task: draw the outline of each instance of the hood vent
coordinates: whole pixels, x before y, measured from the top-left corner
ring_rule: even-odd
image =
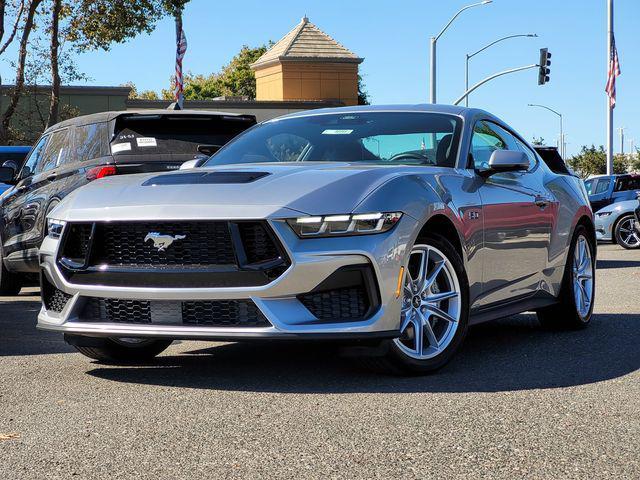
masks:
[[[184,185],[207,184],[244,184],[252,182],[271,174],[267,172],[250,172],[218,171],[216,172],[198,172],[180,173],[160,175],[152,178],[144,182],[142,186],[165,185]]]

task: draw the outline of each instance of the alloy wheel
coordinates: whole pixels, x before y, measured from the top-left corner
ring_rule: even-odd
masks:
[[[439,249],[428,245],[416,245],[411,252],[405,274],[401,319],[400,337],[394,340],[397,347],[405,354],[415,359],[422,360],[436,357],[450,345],[458,329],[461,312],[461,293],[458,278],[452,263]]]
[[[594,286],[593,277],[593,262],[591,249],[586,238],[581,234],[577,240],[575,248],[572,268],[573,274],[574,296],[576,308],[580,318],[584,319],[588,317],[593,300]]]
[[[640,246],[640,235],[639,235],[635,225],[635,220],[633,217],[629,217],[622,220],[618,228],[619,230],[619,239],[624,243],[627,248],[635,248]]]

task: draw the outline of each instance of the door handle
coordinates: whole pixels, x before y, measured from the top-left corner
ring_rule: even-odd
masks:
[[[548,198],[539,196],[540,197],[536,197],[535,202],[536,205],[542,209],[544,209],[549,205],[550,201]]]
[[[57,179],[58,175],[55,173],[51,173],[53,174],[49,174],[46,178],[47,181],[53,181]]]
[[[27,186],[23,185],[16,187],[17,192],[21,193],[27,190]]]

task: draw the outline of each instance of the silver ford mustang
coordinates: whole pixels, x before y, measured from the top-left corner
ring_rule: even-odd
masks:
[[[64,200],[48,217],[48,235],[40,250],[43,307],[38,318],[38,328],[63,332],[67,341],[87,356],[109,363],[145,361],[163,351],[174,339],[245,340],[337,340],[355,345],[371,366],[399,373],[425,373],[443,366],[459,348],[470,325],[525,311],[536,311],[543,325],[574,328],[587,326],[593,310],[596,243],[593,217],[583,185],[576,177],[552,172],[523,138],[502,121],[485,111],[445,105],[332,108],[294,114],[259,124],[221,149],[202,166],[165,174],[146,174],[107,178],[82,187]]]

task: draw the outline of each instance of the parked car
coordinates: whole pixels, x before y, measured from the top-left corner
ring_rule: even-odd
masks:
[[[640,191],[640,175],[636,174],[623,174],[621,175],[601,176],[593,177],[585,181],[585,187],[589,195],[589,199],[593,210],[595,212],[606,206],[619,201],[636,199],[636,192]]]
[[[0,146],[0,166],[12,168],[16,171],[20,169],[27,155],[32,148],[29,146]],[[11,187],[10,184],[0,183],[0,195]]]
[[[638,199],[630,200],[616,202],[601,209],[595,213],[596,238],[599,241],[611,242],[616,243],[626,249],[633,249],[640,248],[640,235],[636,229],[635,211],[638,206]]]
[[[425,373],[443,366],[460,347],[469,325],[534,309],[544,324],[577,328],[588,325],[593,309],[596,244],[592,214],[581,179],[552,172],[525,140],[501,120],[482,110],[448,106],[430,106],[352,107],[304,112],[265,122],[241,135],[213,155],[202,168],[167,173],[108,178],[76,190],[50,213],[48,235],[41,248],[43,305],[37,327],[65,333],[65,339],[86,356],[110,363],[145,361],[163,351],[175,338],[232,340],[327,339],[358,343],[372,365],[394,372]]]
[[[34,147],[20,170],[5,166],[0,168],[0,180],[14,185],[0,199],[0,294],[12,294],[20,291],[25,274],[39,272],[38,249],[46,233],[46,216],[63,198],[76,189],[94,180],[108,176],[135,173],[165,171],[179,168],[182,163],[198,155],[205,158],[202,151],[211,152],[256,123],[254,116],[202,111],[140,110],[142,111],[107,112],[78,117],[57,124],[46,130]]]

